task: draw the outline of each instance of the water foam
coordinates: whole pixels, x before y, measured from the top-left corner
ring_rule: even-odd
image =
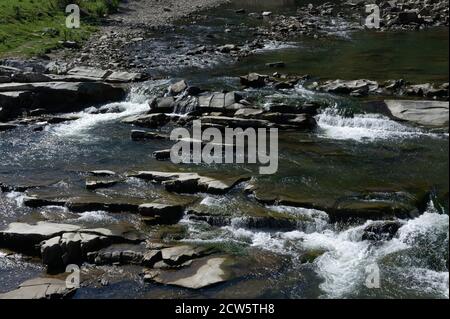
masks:
[[[358,291],[364,291],[364,286],[367,275],[366,271],[368,266],[376,265],[380,267],[381,275],[387,277],[381,279],[382,284],[390,281],[401,291],[409,290],[419,295],[432,294],[432,296],[448,298],[448,270],[446,269],[445,256],[448,252],[449,219],[448,215],[439,214],[430,203],[426,212],[415,219],[399,221],[402,225],[393,239],[376,242],[362,239],[365,229],[372,221],[342,230],[335,225],[327,224],[321,213],[313,210],[279,207],[277,211],[303,215],[312,217],[317,224],[314,229],[299,229],[287,232],[256,231],[245,228],[245,224],[239,219],[233,219],[231,225],[220,228],[224,232],[213,240],[218,241],[227,239],[236,242],[245,243],[250,246],[278,253],[291,255],[294,260],[306,252],[323,252],[312,264],[318,276],[324,281],[320,284],[323,298],[343,298],[358,295]],[[396,256],[400,254],[401,263],[386,263],[385,258]],[[423,262],[424,254],[432,255],[427,262]],[[443,259],[436,264],[435,259]],[[413,257],[408,257],[413,250]]]
[[[346,117],[338,114],[337,108],[328,108],[316,117],[321,137],[329,139],[342,140],[352,140],[360,142],[387,139],[411,138],[421,136],[438,136],[435,134],[427,133],[418,128],[407,126],[394,121],[385,116],[378,114],[356,114],[352,117]]]
[[[148,100],[150,96],[160,92],[170,81],[165,80],[159,80],[161,81],[147,82],[132,88],[126,100],[122,102],[116,102],[107,104],[99,108],[99,110],[115,110],[115,112],[95,114],[92,113],[92,108],[88,108],[81,112],[73,114],[81,118],[68,123],[63,123],[54,127],[51,131],[58,136],[68,137],[73,136],[78,137],[89,137],[91,129],[100,125],[122,119],[126,117],[142,114],[150,110],[149,109]]]

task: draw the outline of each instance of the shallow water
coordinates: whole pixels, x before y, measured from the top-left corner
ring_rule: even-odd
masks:
[[[250,274],[243,278],[200,292],[143,284],[136,269],[104,268],[102,272],[115,279],[106,288],[93,284],[79,290],[75,298],[217,297],[234,297],[238,291],[244,297],[301,298],[425,298],[448,298],[448,133],[432,131],[393,121],[383,115],[366,112],[364,101],[308,91],[300,85],[294,89],[281,92],[266,90],[249,90],[244,93],[258,98],[261,106],[281,101],[295,104],[308,100],[323,103],[322,113],[317,116],[318,129],[311,133],[287,132],[280,134],[280,165],[278,173],[272,176],[257,176],[255,165],[175,165],[154,160],[152,152],[170,147],[171,141],[130,142],[131,127],[120,122],[121,118],[145,112],[148,98],[166,88],[173,78],[184,78],[203,87],[222,89],[240,89],[237,77],[250,71],[273,72],[265,67],[266,62],[286,61],[286,68],[278,71],[293,74],[309,74],[322,78],[365,78],[380,80],[403,78],[411,82],[448,81],[448,30],[437,29],[414,33],[354,33],[345,38],[321,40],[298,39],[293,43],[272,43],[255,54],[236,63],[227,58],[184,68],[165,68],[163,63],[149,70],[170,79],[146,82],[135,86],[126,101],[107,106],[120,106],[123,112],[93,115],[87,111],[79,113],[81,119],[71,122],[47,126],[43,132],[35,132],[29,126],[0,134],[0,181],[6,184],[38,187],[30,192],[61,197],[94,196],[83,188],[87,171],[109,169],[121,174],[134,170],[193,171],[203,174],[231,174],[254,173],[252,184],[258,187],[258,195],[267,198],[282,195],[288,198],[328,203],[370,193],[378,200],[386,201],[394,193],[406,193],[415,198],[426,197],[423,215],[401,222],[402,226],[394,239],[374,243],[360,239],[367,221],[358,221],[348,224],[332,223],[324,211],[282,206],[264,206],[251,197],[242,195],[242,185],[225,196],[200,195],[195,207],[213,214],[230,217],[230,224],[215,227],[185,217],[180,224],[188,230],[183,235],[182,241],[212,244],[240,257],[244,263],[257,260],[265,270],[250,267]],[[245,7],[249,12],[268,10],[289,13],[302,1],[246,1],[209,12],[206,20],[164,36],[150,46],[169,54],[170,43],[179,39],[193,47],[206,41],[213,43],[241,43],[250,37],[244,26],[231,33],[223,32],[224,26],[259,23],[235,14],[235,9]],[[14,221],[54,220],[98,227],[112,223],[127,222],[154,235],[159,229],[148,229],[134,216],[101,212],[72,213],[60,207],[33,209],[22,207],[23,193],[0,193],[0,228]],[[0,292],[10,290],[19,283],[42,272],[38,262],[25,260],[18,261],[0,251]],[[123,196],[138,201],[171,196],[158,188],[136,179],[127,179],[125,183],[93,193],[104,198]],[[301,220],[294,230],[248,228],[248,217],[261,212],[293,215]],[[374,264],[381,269],[381,289],[369,289],[364,285],[367,268]],[[305,263],[302,257],[317,254],[316,259]],[[96,270],[89,270],[87,277],[96,277]],[[216,35],[213,39],[203,37],[208,33]]]

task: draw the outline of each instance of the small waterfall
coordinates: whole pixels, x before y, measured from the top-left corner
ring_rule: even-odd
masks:
[[[316,117],[318,125],[321,130],[321,136],[330,139],[364,141],[371,141],[379,139],[406,138],[416,137],[422,135],[435,136],[435,134],[426,133],[421,129],[401,124],[382,115],[378,114],[356,114],[351,117],[347,117],[340,114],[338,107],[334,107],[326,109]]]

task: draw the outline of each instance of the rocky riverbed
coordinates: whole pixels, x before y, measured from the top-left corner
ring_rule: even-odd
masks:
[[[448,46],[442,46],[443,32],[448,45],[448,31],[439,27],[448,24],[448,11],[441,9],[441,2],[399,1],[384,14],[397,21],[379,31],[365,30],[348,11],[363,5],[349,2],[343,4],[287,1],[235,1],[219,6],[223,1],[166,2],[154,1],[131,1],[128,10],[109,18],[109,23],[79,52],[70,50],[50,56],[56,60],[5,60],[0,66],[0,255],[0,298],[267,298],[448,298]],[[169,139],[172,129],[182,127],[190,130],[197,119],[207,128],[277,128],[279,132],[279,169],[274,175],[260,175],[255,164],[174,164],[170,160],[170,148],[177,142]],[[380,290],[364,286],[366,269],[375,265],[382,271]],[[65,284],[73,265],[80,267],[81,284],[75,287]],[[405,21],[402,13],[417,10],[417,20]],[[183,142],[203,148],[208,143],[191,138]],[[398,38],[409,44],[402,49],[397,47]],[[336,15],[341,23],[331,23],[328,17]],[[351,58],[337,55],[340,50]],[[425,45],[433,50],[420,51]]]

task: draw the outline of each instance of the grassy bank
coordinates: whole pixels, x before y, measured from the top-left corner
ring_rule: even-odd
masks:
[[[120,0],[0,0],[0,57],[28,57],[43,54],[61,45],[58,41],[81,41],[87,38],[91,32],[93,32],[98,24],[101,17],[116,10]],[[66,4],[77,3],[81,9],[81,29],[67,29],[65,25],[66,15],[65,10]]]

